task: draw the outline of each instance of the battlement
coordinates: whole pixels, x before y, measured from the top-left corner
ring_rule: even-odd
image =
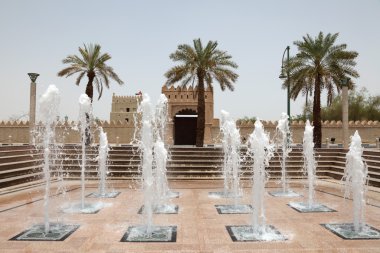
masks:
[[[134,123],[117,120],[108,121],[106,120],[95,120],[96,124],[101,127],[108,126],[133,126]],[[366,127],[380,127],[380,121],[369,121],[363,120],[365,121],[349,121],[349,127],[355,127],[359,126]],[[18,127],[29,127],[29,121],[0,121],[0,127],[11,127],[9,126]],[[331,127],[342,127],[342,121],[337,121],[331,120],[333,121],[326,121],[322,122],[322,126]],[[75,121],[58,121],[56,126],[76,126],[78,123]],[[241,121],[236,123],[238,127],[253,127],[254,123],[250,121],[248,122]],[[262,124],[268,127],[272,126],[276,127],[279,121],[269,121],[261,120]],[[292,121],[291,126],[300,126],[305,127],[305,122],[301,120],[299,121]],[[42,123],[38,121],[37,125],[42,125]]]
[[[380,122],[378,121],[369,121],[363,120],[365,121],[349,121],[349,127],[356,127],[360,126],[365,127],[378,127],[380,126]],[[342,121],[337,121],[333,120],[331,121],[323,121],[322,123],[322,127],[342,127]],[[253,127],[254,123],[251,121],[245,122],[247,121],[241,120],[243,121],[237,122],[237,126],[240,127]],[[261,121],[263,125],[268,127],[277,126],[278,122],[279,121],[263,121],[265,120]],[[305,126],[305,122],[301,120],[299,121],[293,121],[291,122],[291,126],[298,126],[303,127]]]
[[[198,100],[198,96],[197,87],[176,87],[172,86],[168,87],[165,85],[163,86],[162,87],[162,93],[166,96],[170,103],[192,104],[196,104]],[[211,103],[212,108],[213,106],[213,91],[212,87],[207,87],[205,90],[205,102],[207,103]]]
[[[172,86],[168,87],[167,85],[163,85],[162,88],[162,93],[167,92],[175,92],[173,91],[182,92],[196,92],[197,90],[197,86],[193,87],[194,86],[184,87],[176,87]],[[213,88],[211,87],[206,87],[205,90],[205,92],[213,92]]]
[[[132,96],[134,95],[128,96],[118,96],[113,93],[112,99],[112,103],[137,103],[141,101],[142,100],[142,96],[138,95]]]
[[[121,127],[134,127],[134,123],[132,122],[128,122],[117,120],[110,121],[104,120],[95,120],[93,126],[104,127],[116,127],[114,126]],[[12,127],[16,128],[21,127],[29,127],[29,121],[1,121],[0,123],[0,127]],[[56,123],[56,127],[74,127],[80,124],[78,123],[80,122],[72,121],[59,121]],[[36,126],[42,126],[42,122],[36,122]]]

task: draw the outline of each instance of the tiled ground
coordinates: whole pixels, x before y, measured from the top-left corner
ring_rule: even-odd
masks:
[[[170,182],[171,188],[181,193],[179,198],[170,200],[174,204],[179,204],[179,214],[162,214],[154,216],[154,223],[161,225],[177,225],[177,243],[131,243],[119,242],[129,225],[143,224],[142,216],[137,213],[142,204],[142,193],[127,181],[125,182],[113,182],[114,188],[122,192],[117,198],[101,200],[108,205],[96,214],[64,214],[59,211],[60,205],[80,200],[79,182],[68,182],[68,191],[65,196],[57,196],[52,198],[51,220],[63,219],[67,223],[80,224],[80,228],[63,242],[32,242],[8,241],[12,237],[36,224],[43,222],[42,205],[43,188],[9,194],[0,196],[0,252],[53,252],[57,253],[70,252],[110,253],[135,252],[272,252],[380,252],[380,240],[366,240],[346,241],[333,234],[319,224],[333,222],[351,222],[352,200],[343,200],[339,182],[332,181],[319,181],[316,194],[317,201],[338,211],[330,213],[299,213],[286,205],[290,200],[302,202],[303,198],[275,198],[266,193],[265,199],[267,223],[275,226],[279,231],[287,236],[288,240],[284,242],[233,242],[227,232],[225,225],[241,225],[250,223],[250,214],[241,214],[219,215],[213,205],[232,203],[227,199],[208,198],[208,192],[221,190],[222,181],[176,181]],[[366,208],[366,219],[368,224],[380,229],[380,189],[373,189],[368,192],[368,204]],[[241,203],[246,204],[250,203],[250,188],[246,182]],[[294,182],[293,189],[306,195],[302,182]],[[89,182],[86,194],[96,191],[96,182]],[[275,190],[278,185],[269,182],[267,191]],[[98,201],[93,198],[87,198],[87,201]]]

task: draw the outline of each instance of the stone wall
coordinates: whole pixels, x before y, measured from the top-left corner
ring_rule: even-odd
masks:
[[[92,126],[92,132],[94,132],[95,142],[99,142],[98,138],[99,134],[97,130],[99,126],[104,128],[103,129],[107,134],[108,139],[109,143],[130,143],[133,137],[134,133],[134,124],[127,122],[114,121],[110,122],[106,121],[99,121]],[[0,143],[29,143],[29,122],[0,122]],[[58,122],[56,128],[56,141],[60,143],[80,143],[80,134],[78,130],[78,126],[75,121],[70,122],[67,121],[63,122]],[[40,125],[37,125],[36,129],[37,132]]]
[[[116,121],[109,122],[107,121],[99,121],[92,128],[95,133],[95,142],[98,142],[98,134],[96,130],[98,126],[101,126],[107,134],[109,143],[131,143],[134,132],[134,125],[131,123]],[[29,122],[11,122],[0,122],[0,143],[29,143]],[[357,129],[364,143],[376,143],[376,138],[380,138],[380,123],[377,121],[349,121],[349,134],[352,135]],[[56,129],[57,141],[61,143],[80,143],[80,138],[76,122],[70,122],[67,121],[58,123]],[[323,143],[326,138],[336,138],[336,143],[342,143],[342,122],[327,121],[322,124]],[[294,121],[291,126],[292,134],[294,143],[301,143],[302,141],[305,123],[301,121]],[[212,123],[211,134],[212,143],[220,143],[219,125],[219,121],[215,118]],[[251,123],[242,123],[238,125],[242,138],[247,138],[253,131],[254,125]],[[267,121],[263,121],[264,129],[270,133],[271,138],[274,136],[276,128],[277,122]],[[170,138],[170,130],[167,128],[167,138]]]
[[[357,122],[349,121],[349,135],[352,136],[357,129],[358,131],[363,143],[376,143],[376,138],[380,138],[380,123],[377,121],[355,121]],[[342,143],[343,134],[341,121],[326,121],[322,123],[322,142],[325,142],[326,138],[335,138],[335,143]],[[305,125],[304,121],[292,121],[291,127],[293,143],[302,143]],[[238,127],[240,131],[242,138],[247,138],[254,128],[254,124],[250,122],[251,123],[241,123]],[[277,121],[273,122],[269,121],[262,121],[263,124],[266,131],[270,133],[271,138],[275,135],[277,123]]]

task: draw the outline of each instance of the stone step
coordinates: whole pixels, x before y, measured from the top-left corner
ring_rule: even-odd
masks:
[[[24,149],[20,150],[4,150],[0,151],[0,159],[1,157],[14,156],[24,155],[35,154],[41,154],[43,153],[38,150],[34,149]]]
[[[19,161],[4,163],[0,164],[0,171],[12,169],[26,167],[28,167],[41,164],[43,160],[44,159],[35,159],[33,160]]]
[[[0,179],[0,188],[4,188],[10,186],[16,185],[17,184],[24,183],[29,181],[33,181],[37,179],[39,179],[43,177],[43,172],[41,171],[42,172],[27,173],[29,174],[20,175],[7,178],[4,178]]]
[[[24,190],[25,190],[40,186],[45,184],[46,180],[42,179],[35,179],[37,180],[28,181],[5,187],[0,187],[0,195],[3,195],[19,191]],[[55,182],[59,180],[53,178],[51,181],[51,182]]]
[[[24,161],[36,159],[42,159],[43,157],[43,155],[41,154],[35,154],[31,153],[33,154],[23,154],[19,155],[3,156],[0,157],[0,164],[9,163],[20,161]]]
[[[3,179],[18,176],[24,175],[36,172],[41,172],[43,169],[42,165],[38,165],[36,166],[22,167],[20,168],[4,170],[0,171],[0,180]]]

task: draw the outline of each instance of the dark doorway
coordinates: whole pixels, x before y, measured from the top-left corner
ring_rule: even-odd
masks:
[[[196,112],[192,110],[186,109],[185,109],[176,114],[174,118],[174,145],[195,145],[196,141],[197,116]]]

